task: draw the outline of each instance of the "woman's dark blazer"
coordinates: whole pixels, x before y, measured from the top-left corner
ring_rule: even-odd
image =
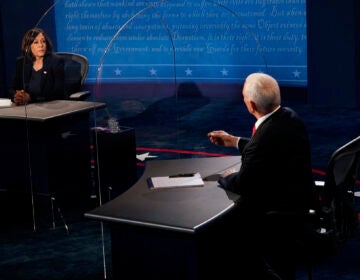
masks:
[[[298,211],[307,209],[312,206],[314,199],[314,186],[312,174],[311,157],[310,145],[306,128],[295,112],[288,108],[281,107],[261,124],[257,129],[254,135],[249,139],[241,138],[238,145],[239,150],[242,157],[242,163],[239,172],[226,177],[219,181],[223,187],[237,193],[254,209],[263,213],[274,210]]]
[[[41,77],[41,94],[37,95],[30,92],[28,88],[32,70],[33,64],[29,59],[25,59],[23,56],[16,59],[15,76],[13,82],[13,89],[10,93],[10,97],[12,100],[16,90],[24,90],[30,94],[31,98],[31,102],[47,101],[61,99],[66,99],[66,96],[64,92],[64,60],[55,54],[47,54],[44,58],[44,60]]]

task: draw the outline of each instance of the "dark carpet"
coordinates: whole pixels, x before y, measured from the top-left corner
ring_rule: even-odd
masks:
[[[106,225],[84,218],[82,213],[97,206],[91,199],[85,210],[74,207],[66,212],[57,211],[55,206],[56,226],[52,227],[51,209],[47,206],[41,209],[38,219],[39,225],[34,232],[31,217],[31,205],[22,202],[20,196],[15,199],[18,203],[14,207],[7,194],[0,193],[2,225],[0,235],[0,279],[5,280],[55,279],[90,280],[111,279],[111,255],[109,230]],[[212,99],[200,97],[188,99],[173,98],[163,99],[152,103],[138,99],[113,101],[109,106],[109,112],[119,120],[121,125],[135,128],[138,154],[144,153],[148,147],[151,155],[156,156],[147,160],[202,156],[197,152],[202,152],[237,155],[236,151],[215,147],[209,142],[206,136],[207,132],[214,129],[224,129],[233,134],[249,136],[254,120],[248,114],[241,100]],[[304,121],[308,129],[312,146],[312,154],[314,171],[324,171],[332,152],[337,148],[359,135],[360,129],[360,110],[344,108],[331,108],[284,101],[284,105],[294,108]],[[314,264],[314,279],[343,280],[360,279],[360,233],[347,243],[336,255],[327,257]],[[299,266],[297,279],[307,279],[305,267]],[[130,110],[117,113],[116,108],[121,108],[125,101]],[[143,162],[139,162],[139,177],[143,171]],[[155,152],[149,148],[159,148]],[[63,225],[68,225],[68,231]]]

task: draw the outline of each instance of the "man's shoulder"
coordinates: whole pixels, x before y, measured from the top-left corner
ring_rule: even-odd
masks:
[[[298,118],[298,115],[296,111],[290,107],[284,106],[286,107],[280,107],[278,111],[279,111],[280,114],[287,115],[291,117],[295,117]]]
[[[274,119],[276,123],[282,123],[286,124],[290,122],[297,123],[303,123],[303,122],[300,117],[297,113],[296,111],[289,107],[281,107],[278,111],[273,114],[273,119]]]

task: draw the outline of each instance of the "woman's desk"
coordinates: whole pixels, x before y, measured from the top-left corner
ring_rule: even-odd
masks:
[[[146,178],[156,176],[167,176],[173,174],[199,172],[203,178],[231,167],[239,168],[241,158],[237,155],[227,157],[198,158],[171,160],[156,160],[147,162],[145,172],[135,185],[123,194],[99,207],[85,214],[86,217],[108,222],[111,227],[113,268],[113,279],[141,279],[145,277],[149,279],[199,279],[200,275],[205,275],[201,259],[205,257],[204,252],[198,248],[207,243],[202,233],[207,231],[207,227],[233,208],[238,196],[219,188],[216,181],[205,181],[204,187],[178,188],[155,190],[150,190]]]
[[[0,109],[0,119],[11,120],[17,119],[22,120],[38,121],[42,122],[53,119],[66,117],[70,116],[74,114],[85,113],[89,113],[90,111],[106,107],[106,103],[94,102],[82,101],[60,100],[55,100],[53,101],[37,103],[32,103],[25,106],[17,106],[14,104],[13,106]]]
[[[91,130],[90,113],[97,109],[107,107],[104,103],[81,101],[58,100],[48,102],[30,104],[25,106],[15,106],[0,109],[0,128],[3,134],[0,138],[1,156],[0,167],[2,171],[1,182],[1,188],[9,192],[22,194],[32,192],[48,198],[51,195],[56,194],[58,205],[66,205],[71,202],[80,203],[79,198],[91,195],[91,167],[90,162],[91,158],[90,145]]]

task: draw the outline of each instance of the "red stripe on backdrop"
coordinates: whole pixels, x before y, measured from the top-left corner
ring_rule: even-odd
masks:
[[[313,169],[312,168],[312,172],[315,174],[322,175],[326,175],[326,172],[321,170]]]

